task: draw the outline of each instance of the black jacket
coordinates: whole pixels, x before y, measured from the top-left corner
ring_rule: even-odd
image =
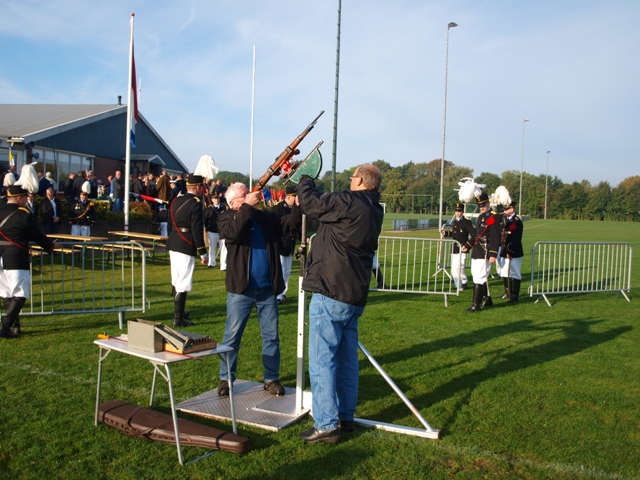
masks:
[[[300,239],[301,222],[299,223],[291,234],[284,236],[282,240],[283,247],[282,256],[291,256],[295,251],[296,241]],[[293,209],[299,209],[295,202],[291,208],[285,201],[282,201],[272,207],[270,211],[282,216],[282,215],[286,215],[291,213]]]
[[[476,229],[476,238],[472,252],[472,259],[481,259],[496,258],[497,256],[500,238],[500,229],[498,216],[493,214],[489,211],[480,215],[477,220]]]
[[[524,256],[522,244],[523,226],[523,222],[515,213],[511,219],[504,218],[504,229],[501,238],[501,242],[500,257],[507,257],[508,254],[513,258],[519,258]]]
[[[371,276],[371,271],[374,254],[377,249],[383,218],[383,208],[380,204],[380,193],[373,191],[348,191],[320,194],[310,179],[300,181],[297,191],[303,213],[318,219],[320,223],[316,236],[312,241],[302,287],[306,291],[319,293],[338,301],[352,305],[362,306],[366,304]]]
[[[54,213],[53,208],[51,202],[48,198],[44,198],[42,202],[42,209],[43,221],[44,225],[54,225]],[[60,200],[54,197],[53,201],[55,202],[56,210],[56,214],[60,219],[62,216],[62,209]]]
[[[169,235],[167,243],[167,249],[193,256],[206,254],[206,248],[204,243],[203,214],[202,204],[199,198],[192,193],[188,192],[184,195],[176,197],[170,206],[168,225],[168,229]]]
[[[2,258],[3,268],[7,270],[29,270],[30,265],[29,254],[29,242],[33,241],[40,245],[45,251],[50,252],[53,248],[53,241],[47,237],[37,224],[35,217],[26,208],[20,208],[17,204],[11,203],[6,203],[0,207],[0,224],[3,220],[8,219],[0,227],[0,255]]]
[[[262,231],[266,247],[270,268],[270,276],[273,294],[278,295],[285,289],[280,258],[282,247],[282,238],[293,230],[301,217],[300,209],[289,215],[280,216],[274,213],[257,209],[247,204],[242,204],[238,211],[231,209],[227,210],[220,215],[218,221],[218,229],[221,238],[225,240],[227,251],[226,288],[229,293],[241,294],[248,288],[251,247],[251,231],[252,221],[257,223]]]
[[[473,225],[469,219],[468,220],[463,214],[459,219],[457,218],[453,220],[452,238],[460,243],[461,246],[470,249],[473,245],[475,237],[475,231]],[[460,249],[457,244],[454,244],[452,253],[458,254]]]
[[[207,207],[204,214],[205,220],[205,227],[208,232],[218,233],[218,220],[219,216],[226,208],[219,203],[217,207],[212,204]]]
[[[74,225],[80,225],[89,226],[95,223],[95,214],[93,201],[85,200],[84,202],[80,200],[76,200],[71,206],[69,212],[69,221]]]

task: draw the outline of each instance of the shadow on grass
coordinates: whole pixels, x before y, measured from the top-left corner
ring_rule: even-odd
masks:
[[[384,367],[390,363],[404,361],[408,358],[453,348],[473,346],[494,340],[498,337],[526,332],[539,332],[544,335],[562,333],[564,338],[543,343],[517,349],[513,344],[504,347],[483,352],[483,357],[494,357],[485,367],[452,379],[419,396],[410,398],[411,402],[419,408],[436,404],[463,394],[456,404],[450,417],[438,426],[444,433],[449,425],[453,423],[462,406],[468,404],[473,391],[484,382],[512,372],[553,361],[559,358],[572,355],[612,340],[631,330],[631,325],[614,328],[601,332],[594,332],[591,328],[605,320],[568,319],[563,321],[539,325],[530,320],[522,320],[508,324],[491,326],[445,339],[419,344],[406,349],[379,356],[376,360]],[[377,413],[376,417],[392,422],[398,415],[406,416],[406,406],[395,404]],[[375,393],[378,389],[368,390],[361,387],[360,400],[373,400],[371,393]],[[526,343],[538,342],[542,338],[539,336],[526,341]],[[454,365],[445,365],[437,369],[449,368]],[[401,390],[405,390],[400,382],[396,382]]]

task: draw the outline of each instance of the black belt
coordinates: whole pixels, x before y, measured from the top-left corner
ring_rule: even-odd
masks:
[[[191,231],[191,229],[189,228],[178,228],[179,231],[183,233],[186,233]]]

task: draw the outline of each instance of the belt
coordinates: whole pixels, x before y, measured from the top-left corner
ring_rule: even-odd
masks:
[[[183,233],[186,233],[191,231],[191,229],[189,228],[184,228],[180,227],[182,228],[178,228],[179,231]]]

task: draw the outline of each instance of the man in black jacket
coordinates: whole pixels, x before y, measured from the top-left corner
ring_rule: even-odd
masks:
[[[238,353],[243,333],[252,310],[256,306],[262,338],[262,355],[264,370],[264,389],[273,395],[284,395],[285,391],[279,380],[280,358],[279,334],[278,329],[279,317],[276,296],[285,289],[279,255],[282,250],[282,238],[291,232],[300,218],[300,212],[282,216],[255,208],[261,196],[261,192],[250,192],[242,183],[235,183],[229,186],[225,194],[230,209],[221,214],[218,220],[218,229],[221,238],[225,240],[227,251],[226,287],[227,291],[227,315],[223,343],[234,348],[228,354],[231,372],[228,372],[224,360],[220,365],[220,383],[218,387],[218,396],[229,395],[229,385],[235,380]]]
[[[509,303],[513,303],[518,302],[521,280],[521,271],[522,259],[524,255],[522,244],[523,228],[523,223],[519,217],[515,214],[515,208],[516,202],[512,202],[504,207],[504,222],[500,245],[500,256],[505,259],[503,266],[500,271],[500,276],[503,280],[506,294]]]
[[[452,225],[451,237],[459,243],[453,243],[451,259],[451,272],[455,285],[458,290],[463,290],[467,289],[467,284],[468,280],[465,272],[466,252],[460,250],[464,247],[470,249],[473,245],[475,237],[475,231],[472,222],[464,216],[464,205],[461,203],[456,203],[455,208],[455,218]]]
[[[299,437],[308,443],[339,443],[341,431],[352,433],[358,394],[358,320],[364,311],[368,295],[373,261],[383,220],[383,208],[380,204],[381,173],[375,165],[360,165],[351,178],[350,191],[322,194],[315,188],[311,178],[303,176],[298,187],[299,202],[303,213],[318,219],[320,224],[309,254],[306,271],[302,285],[303,290],[313,293],[309,307],[309,374],[312,387],[314,427],[301,433]]]
[[[53,187],[49,187],[46,192],[46,197],[42,202],[42,211],[45,234],[55,234],[59,232],[60,218],[62,211],[61,203],[59,199],[55,197],[55,193]]]
[[[0,338],[18,338],[21,333],[19,314],[22,307],[31,294],[29,247],[29,242],[33,241],[40,245],[45,251],[49,252],[55,247],[61,246],[47,237],[38,226],[35,218],[26,207],[28,191],[21,186],[15,184],[7,188],[7,202],[0,207],[0,259],[2,267],[0,271],[0,295],[3,299],[7,314],[1,318]]]
[[[202,204],[199,197],[200,190],[203,180],[202,176],[189,174],[186,185],[187,192],[183,195],[176,197],[170,206],[168,227],[169,233],[167,244],[170,256],[172,286],[174,291],[174,327],[190,326],[194,324],[184,318],[187,294],[192,288],[192,279],[195,266],[195,259],[198,254],[202,264],[207,264],[208,257],[204,240],[203,215]]]

